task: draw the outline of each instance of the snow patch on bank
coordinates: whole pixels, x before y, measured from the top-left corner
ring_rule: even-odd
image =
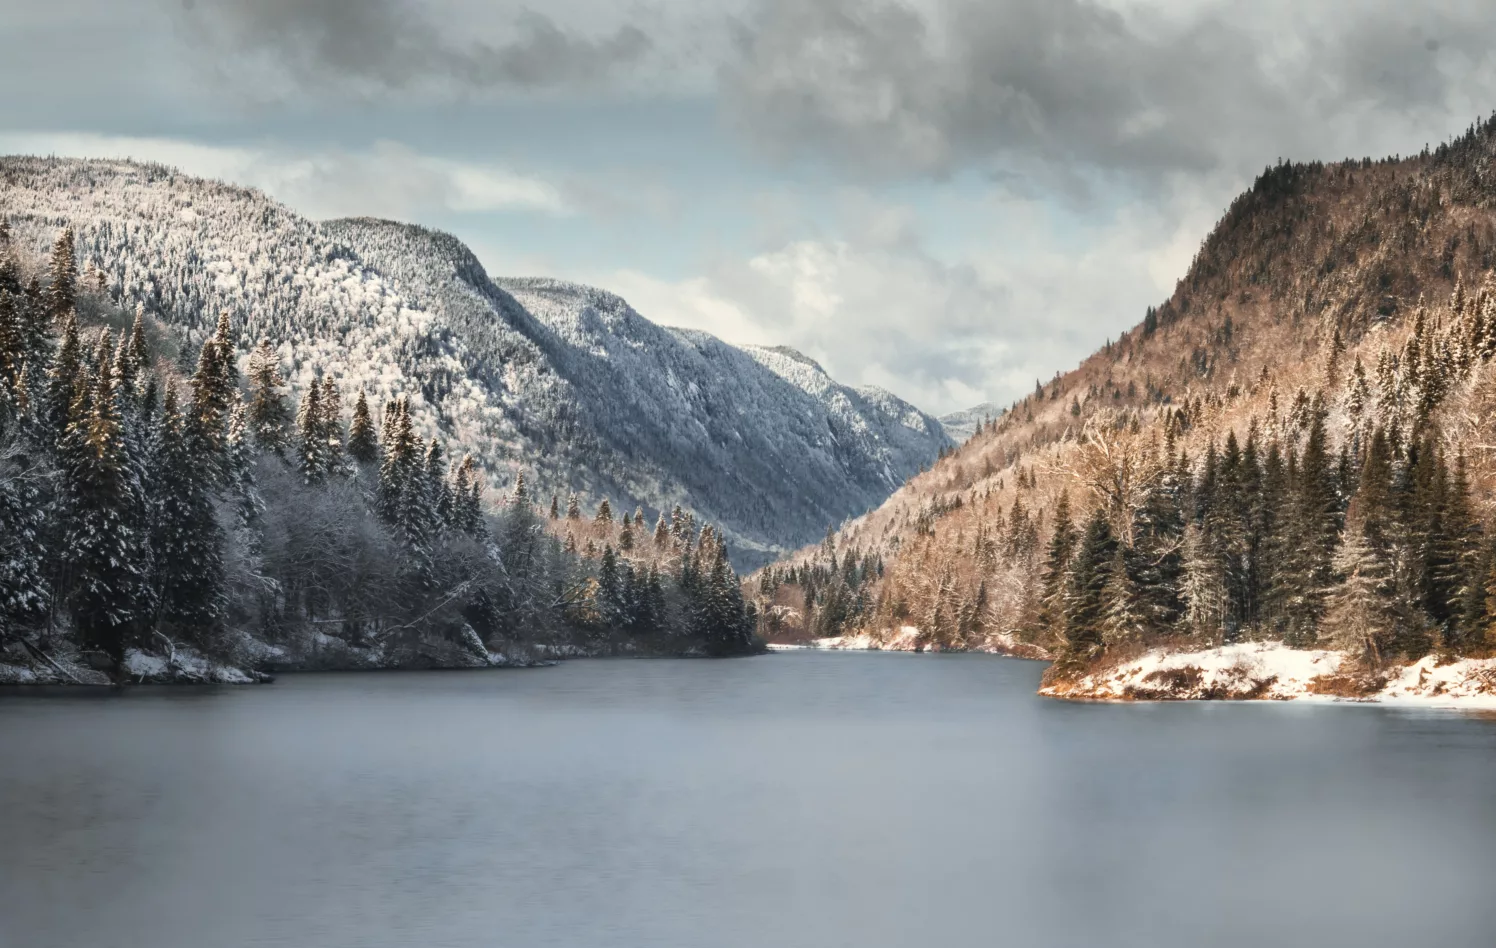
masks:
[[[1397,704],[1464,707],[1496,710],[1496,659],[1464,659],[1441,665],[1432,654],[1403,669],[1389,681],[1376,698],[1380,701]]]
[[[917,626],[905,625],[897,628],[876,632],[864,631],[843,636],[814,639],[806,643],[769,645],[770,650],[813,650],[939,652],[945,649],[927,646],[922,639],[921,631]],[[1018,641],[1013,635],[993,634],[984,640],[958,651],[984,653],[1031,659],[1047,660],[1052,657],[1042,648]]]
[[[1496,709],[1496,659],[1465,659],[1443,664],[1432,654],[1408,666],[1392,669],[1375,678],[1345,668],[1344,656],[1337,651],[1294,649],[1279,643],[1242,643],[1194,651],[1153,650],[1138,658],[1077,677],[1057,677],[1041,687],[1040,694],[1055,697],[1110,701],[1149,700],[1279,700],[1352,701],[1450,708]]]

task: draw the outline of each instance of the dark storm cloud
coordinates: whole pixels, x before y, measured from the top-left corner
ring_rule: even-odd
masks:
[[[365,90],[444,88],[455,92],[504,87],[529,89],[596,82],[638,62],[651,50],[651,38],[634,25],[624,25],[601,37],[581,36],[563,29],[544,14],[521,8],[510,18],[513,36],[502,43],[456,37],[472,37],[471,24],[457,14],[448,18],[464,28],[445,33],[440,27],[441,10],[412,0],[183,0],[181,19],[210,55],[230,60],[259,57],[264,65],[283,67],[297,83],[319,82]]]
[[[1369,137],[1352,123],[1395,119],[1401,132],[1447,129],[1450,107],[1487,111],[1496,101],[1489,59],[1496,28],[1487,3],[1451,2],[1409,5],[1382,0],[1192,5],[1191,9],[1131,5],[1126,12],[1086,0],[929,0],[920,5],[892,0],[763,0],[737,24],[737,59],[723,70],[723,95],[737,123],[772,151],[815,151],[878,171],[946,173],[974,164],[1000,168],[1004,159],[1138,172],[1198,171],[1255,166],[1278,155],[1320,158],[1325,149]],[[1453,101],[1472,90],[1493,96],[1486,104]]]

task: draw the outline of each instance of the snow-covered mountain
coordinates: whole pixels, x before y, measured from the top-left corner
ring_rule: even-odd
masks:
[[[989,402],[985,402],[967,409],[954,412],[941,416],[939,421],[950,438],[958,442],[964,442],[974,434],[978,425],[1000,416],[1005,408]]]
[[[450,235],[404,224],[368,219],[311,222],[253,190],[190,177],[160,165],[14,157],[0,159],[0,207],[19,237],[44,250],[64,223],[75,225],[81,262],[100,270],[112,296],[128,304],[138,301],[180,335],[184,351],[193,351],[223,310],[230,312],[243,352],[262,337],[279,346],[288,377],[297,389],[319,376],[336,382],[349,406],[362,388],[375,406],[395,396],[409,396],[424,436],[439,435],[480,461],[500,487],[522,470],[541,497],[575,490],[591,503],[610,496],[615,508],[641,506],[650,514],[678,503],[726,529],[742,565],[752,565],[823,535],[827,527],[874,507],[950,442],[939,422],[883,390],[840,386],[813,361],[792,350],[732,346],[706,333],[657,326],[612,293],[549,279],[491,279],[467,247]]]

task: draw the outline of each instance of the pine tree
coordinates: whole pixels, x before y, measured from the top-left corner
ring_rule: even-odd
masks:
[[[560,519],[559,496],[553,493],[551,500],[549,510],[549,519],[553,521]]]
[[[266,341],[262,340],[251,355],[248,370],[250,396],[247,409],[250,432],[256,446],[261,450],[284,457],[291,440],[290,430],[291,414],[284,393],[286,383],[280,372],[279,357]],[[304,437],[305,433],[298,418],[298,435]]]
[[[1373,669],[1380,666],[1400,624],[1407,618],[1400,613],[1395,580],[1385,551],[1379,549],[1380,542],[1368,536],[1360,509],[1353,509],[1343,544],[1335,555],[1334,568],[1342,578],[1329,595],[1323,631],[1336,647],[1355,656]],[[1352,508],[1361,503],[1359,497]]]
[[[1317,413],[1312,419],[1303,454],[1299,461],[1290,526],[1292,540],[1280,575],[1286,592],[1282,605],[1285,624],[1285,640],[1294,646],[1305,647],[1315,644],[1317,627],[1323,608],[1323,599],[1333,580],[1331,560],[1339,537],[1339,505],[1327,450],[1323,419]]]
[[[524,472],[521,471],[517,473],[512,496],[512,500],[514,504],[519,505],[528,506],[530,502],[530,495],[526,482]]]
[[[313,379],[302,398],[297,418],[297,468],[307,485],[317,485],[323,483],[329,474],[330,466],[325,435],[322,425],[321,384],[318,379]]]
[[[658,517],[653,537],[655,545],[657,549],[662,549],[669,543],[669,530],[664,513],[662,510]]]
[[[578,497],[576,493],[572,492],[569,497],[566,518],[572,521],[579,521],[581,518],[581,511]]]
[[[329,379],[323,379],[318,425],[321,436],[326,446],[326,453],[328,461],[328,471],[330,475],[347,474],[345,436],[341,413],[342,409],[341,396],[337,386]]]
[[[86,390],[82,352],[76,316],[70,313],[63,323],[61,341],[49,371],[45,412],[49,438],[53,445],[61,441],[73,421],[72,409]]]
[[[0,383],[0,645],[44,616],[51,600],[45,537],[46,523],[43,489],[49,471],[24,450],[26,439],[22,429],[24,417],[20,402]]]
[[[76,259],[75,235],[72,227],[68,225],[54,242],[48,268],[49,283],[46,295],[47,316],[59,325],[75,312],[78,273]]]
[[[193,454],[186,423],[179,410],[176,385],[168,385],[163,406],[156,451],[151,464],[152,524],[150,538],[154,562],[154,588],[159,620],[191,637],[199,646],[212,646],[225,618],[226,600],[222,554],[224,537],[215,515],[210,485]]]
[[[613,520],[609,498],[604,497],[599,506],[594,520],[595,524],[605,527],[611,527]]]
[[[455,518],[454,496],[446,477],[447,467],[444,448],[438,439],[433,438],[426,449],[423,466],[424,475],[423,506],[414,515],[424,519],[426,534],[434,536],[441,528],[453,525]]]
[[[482,506],[483,480],[471,455],[464,455],[458,469],[453,491],[453,527],[469,536],[480,538],[486,535]]]
[[[148,347],[144,308],[143,304],[137,304],[129,337],[129,347],[130,359],[138,376],[144,377],[149,374],[152,366]]]
[[[151,612],[144,492],[125,440],[109,357],[92,373],[92,382],[79,397],[61,456],[63,469],[63,554],[70,577],[68,596],[74,622],[84,645],[106,653],[118,671],[128,647]]]
[[[355,405],[353,417],[349,432],[347,451],[350,457],[359,465],[368,466],[375,464],[379,458],[379,447],[365,393],[361,390]]]
[[[1071,520],[1068,492],[1062,491],[1056,506],[1053,530],[1047,552],[1041,587],[1039,627],[1045,632],[1060,638],[1064,633],[1065,610],[1064,603],[1066,579],[1077,540]]]
[[[193,396],[188,421],[189,436],[194,452],[212,474],[214,485],[222,485],[228,481],[227,456],[227,439],[229,419],[237,398],[237,371],[233,363],[234,351],[227,313],[220,317],[216,333],[203,346],[191,385]]]
[[[1073,660],[1087,660],[1098,654],[1104,645],[1106,610],[1106,590],[1117,546],[1105,510],[1098,508],[1091,515],[1075,556],[1066,590],[1064,627],[1067,657]]]

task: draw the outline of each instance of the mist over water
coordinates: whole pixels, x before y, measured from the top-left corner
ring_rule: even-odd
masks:
[[[1496,722],[1452,714],[1343,706],[1186,704],[1113,706],[1058,703],[1034,697],[1040,665],[980,656],[793,653],[736,661],[579,661],[540,671],[286,676],[270,688],[136,690],[121,694],[0,695],[0,946],[531,946],[1128,946],[1393,945],[1490,946],[1496,928]]]

